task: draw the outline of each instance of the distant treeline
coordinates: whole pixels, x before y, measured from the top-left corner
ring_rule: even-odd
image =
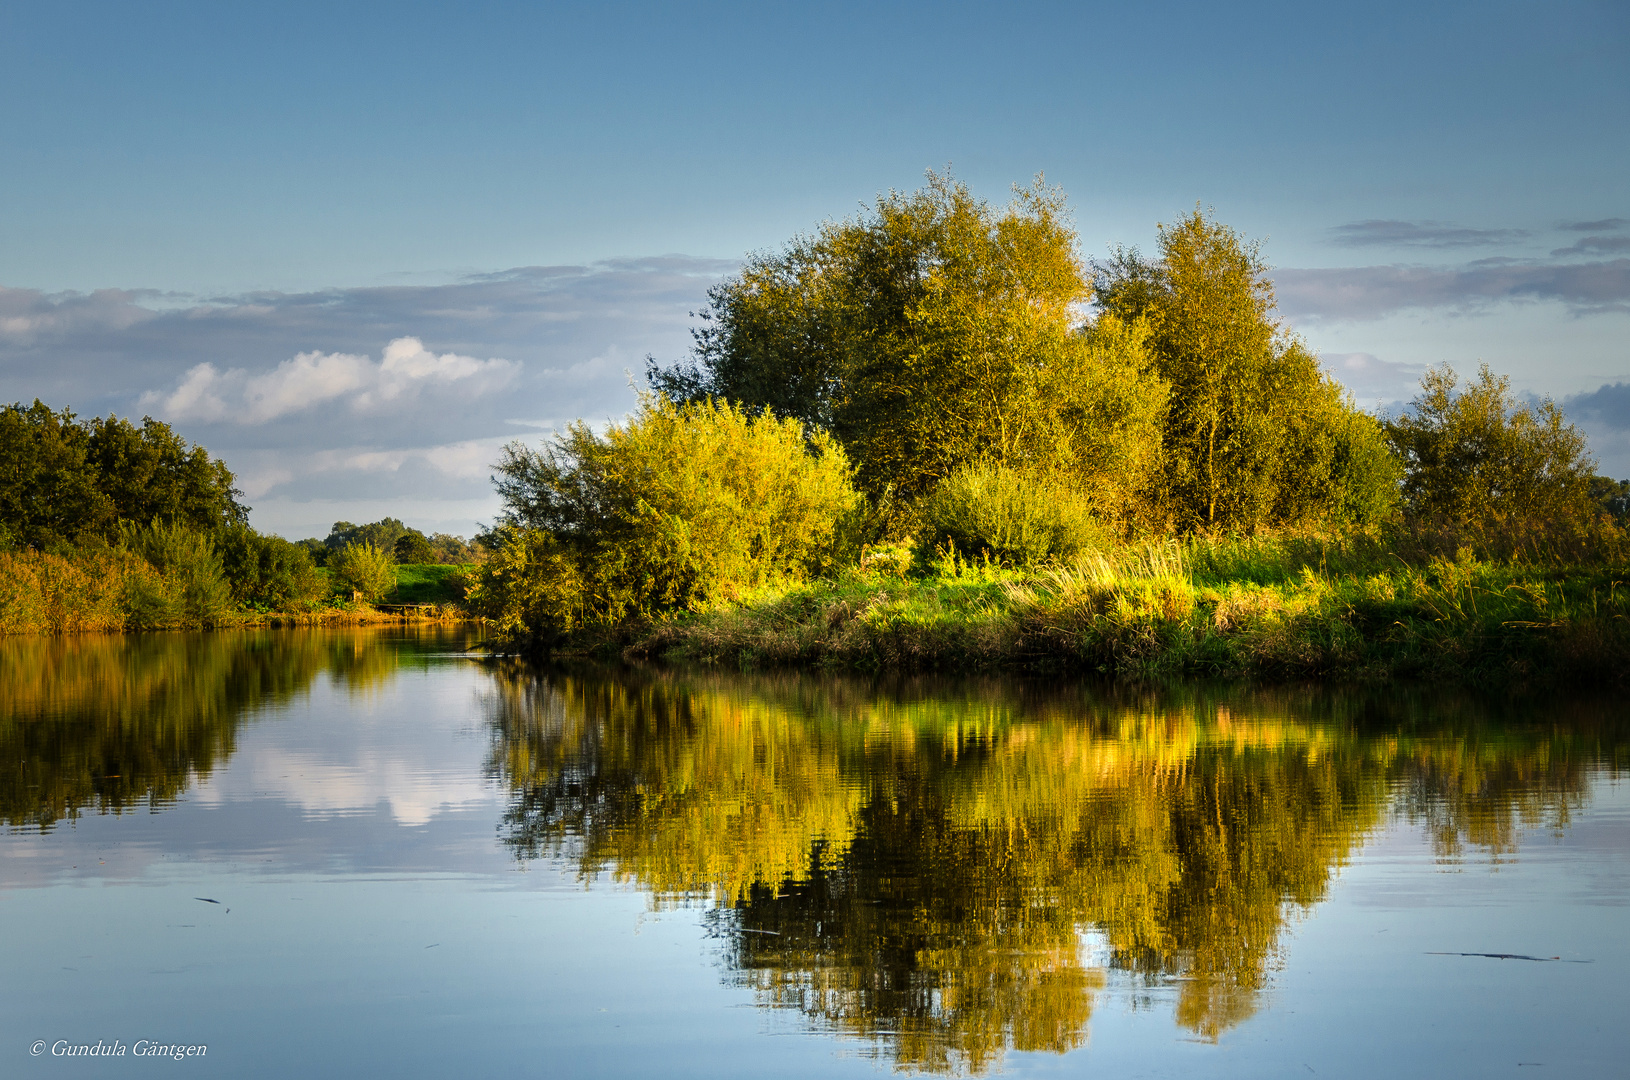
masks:
[[[427,537],[391,518],[362,527],[339,521],[327,540],[296,543],[252,529],[231,469],[160,422],[146,417],[139,426],[117,416],[82,420],[37,401],[0,407],[0,632],[53,632],[227,625],[268,613],[312,617],[340,611],[357,599],[377,601],[399,589],[397,563],[472,563],[479,552],[456,536]],[[438,599],[463,588],[446,573],[413,584]]]

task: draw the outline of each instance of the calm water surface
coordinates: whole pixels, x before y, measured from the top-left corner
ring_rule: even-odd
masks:
[[[0,642],[0,1076],[867,1076],[903,1071],[1140,1076],[1615,1076],[1630,1070],[1630,746],[1622,703],[1603,699],[1483,702],[1420,691],[1123,689],[1041,680],[877,680],[596,669],[541,671],[470,657],[463,632],[283,631]],[[208,1046],[201,1059],[136,1057],[140,1042]],[[99,1043],[125,1052],[105,1059],[58,1052]]]

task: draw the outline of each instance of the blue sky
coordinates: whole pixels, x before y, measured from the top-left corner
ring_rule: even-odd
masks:
[[[1249,236],[1264,238],[1286,316],[1369,405],[1404,399],[1425,364],[1488,362],[1525,392],[1565,399],[1610,474],[1630,475],[1630,393],[1599,389],[1630,381],[1630,15],[1624,3],[1321,5],[497,5],[123,5],[8,3],[0,14],[0,394],[5,400],[39,397],[83,412],[162,415],[240,470],[259,526],[298,536],[390,513],[425,527],[467,532],[494,507],[484,479],[496,446],[581,416],[597,421],[626,411],[646,352],[677,359],[703,292],[738,260],[945,166],[993,201],[1040,171],[1070,194],[1085,255],[1117,242],[1152,247],[1156,226],[1201,202]]]

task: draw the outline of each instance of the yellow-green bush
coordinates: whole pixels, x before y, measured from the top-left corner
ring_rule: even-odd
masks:
[[[1095,517],[1082,493],[1065,483],[993,463],[978,463],[955,468],[930,494],[922,506],[924,525],[922,550],[948,547],[965,554],[988,556],[1011,566],[1027,566],[1050,562],[1104,546],[1113,540],[1112,530]]]
[[[342,590],[351,592],[366,601],[373,602],[380,600],[394,587],[396,578],[394,559],[388,551],[371,543],[351,541],[329,563],[336,582]]]
[[[580,621],[612,623],[634,616],[702,606],[772,582],[796,579],[830,569],[836,556],[838,520],[856,505],[848,461],[840,448],[822,432],[809,437],[800,423],[709,401],[685,405],[647,397],[634,417],[598,436],[580,422],[538,452],[511,443],[499,465],[498,487],[506,505],[500,528],[484,540],[495,550],[471,599],[484,614],[518,631],[547,636]]]
[[[0,633],[64,633],[125,630],[130,623],[128,601],[132,593],[161,592],[166,585],[161,574],[140,557],[126,550],[102,548],[92,552],[76,552],[70,557],[38,552],[0,553]]]

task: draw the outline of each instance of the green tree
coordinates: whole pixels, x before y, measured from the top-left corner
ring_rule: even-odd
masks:
[[[116,517],[126,521],[168,520],[204,530],[247,522],[248,508],[240,504],[233,474],[220,459],[212,459],[203,447],[189,444],[164,423],[145,417],[140,427],[114,415],[88,422],[87,460],[98,476],[98,487],[111,499]]]
[[[388,554],[392,553],[396,542],[411,531],[402,521],[389,516],[376,522],[360,525],[345,521],[335,522],[329,535],[324,542],[331,552],[339,552],[352,543],[368,544],[381,549]]]
[[[1427,372],[1407,414],[1386,423],[1386,435],[1407,467],[1402,493],[1407,514],[1417,523],[1463,528],[1490,539],[1498,533],[1513,539],[1587,524],[1597,513],[1602,493],[1584,435],[1568,422],[1553,401],[1521,405],[1513,397],[1507,377],[1494,375],[1485,363],[1476,381],[1461,390],[1455,372],[1446,364]]]
[[[428,538],[418,530],[410,529],[395,542],[392,549],[394,558],[400,564],[427,564],[437,562],[437,551]]]
[[[165,424],[145,417],[141,427],[117,417],[79,421],[69,409],[56,412],[38,400],[27,408],[18,403],[0,408],[0,543],[45,549],[120,538],[121,523],[145,525],[156,520],[207,531],[246,520],[248,509],[239,503],[232,472],[202,447],[189,444]]]
[[[216,536],[216,547],[236,603],[282,610],[307,605],[320,599],[327,588],[308,549],[279,537],[259,533],[244,523],[223,528]]]
[[[721,397],[749,410],[768,410],[833,434],[856,464],[859,486],[874,497],[892,491],[914,499],[958,466],[981,458],[1011,468],[1073,476],[1085,497],[1118,496],[1102,512],[1120,513],[1119,492],[1138,487],[1158,459],[1159,416],[1165,405],[1165,383],[1149,373],[1142,327],[1112,319],[1095,333],[1079,333],[1079,307],[1090,293],[1062,193],[1037,181],[999,210],[974,197],[963,183],[930,173],[927,187],[910,195],[891,191],[858,219],[827,224],[778,253],[751,258],[739,276],[713,289],[689,363],[647,371],[653,389],[676,401]]]
[[[394,560],[389,552],[371,543],[354,541],[348,543],[331,558],[330,564],[336,584],[368,602],[377,602],[394,589],[396,580]]]
[[[1125,322],[1148,321],[1154,368],[1172,387],[1164,427],[1164,471],[1157,495],[1174,524],[1185,530],[1248,531],[1270,524],[1374,519],[1388,510],[1395,478],[1378,426],[1360,418],[1337,384],[1321,372],[1313,354],[1274,317],[1274,293],[1258,246],[1198,210],[1159,231],[1160,258],[1148,261],[1134,249],[1117,249],[1111,259],[1095,266],[1094,281],[1098,309]]]
[[[98,476],[88,460],[88,433],[68,409],[57,413],[37,399],[27,408],[18,403],[0,409],[0,542],[13,546],[47,549],[77,542],[83,537],[103,535],[116,519],[112,500],[98,487]]]

